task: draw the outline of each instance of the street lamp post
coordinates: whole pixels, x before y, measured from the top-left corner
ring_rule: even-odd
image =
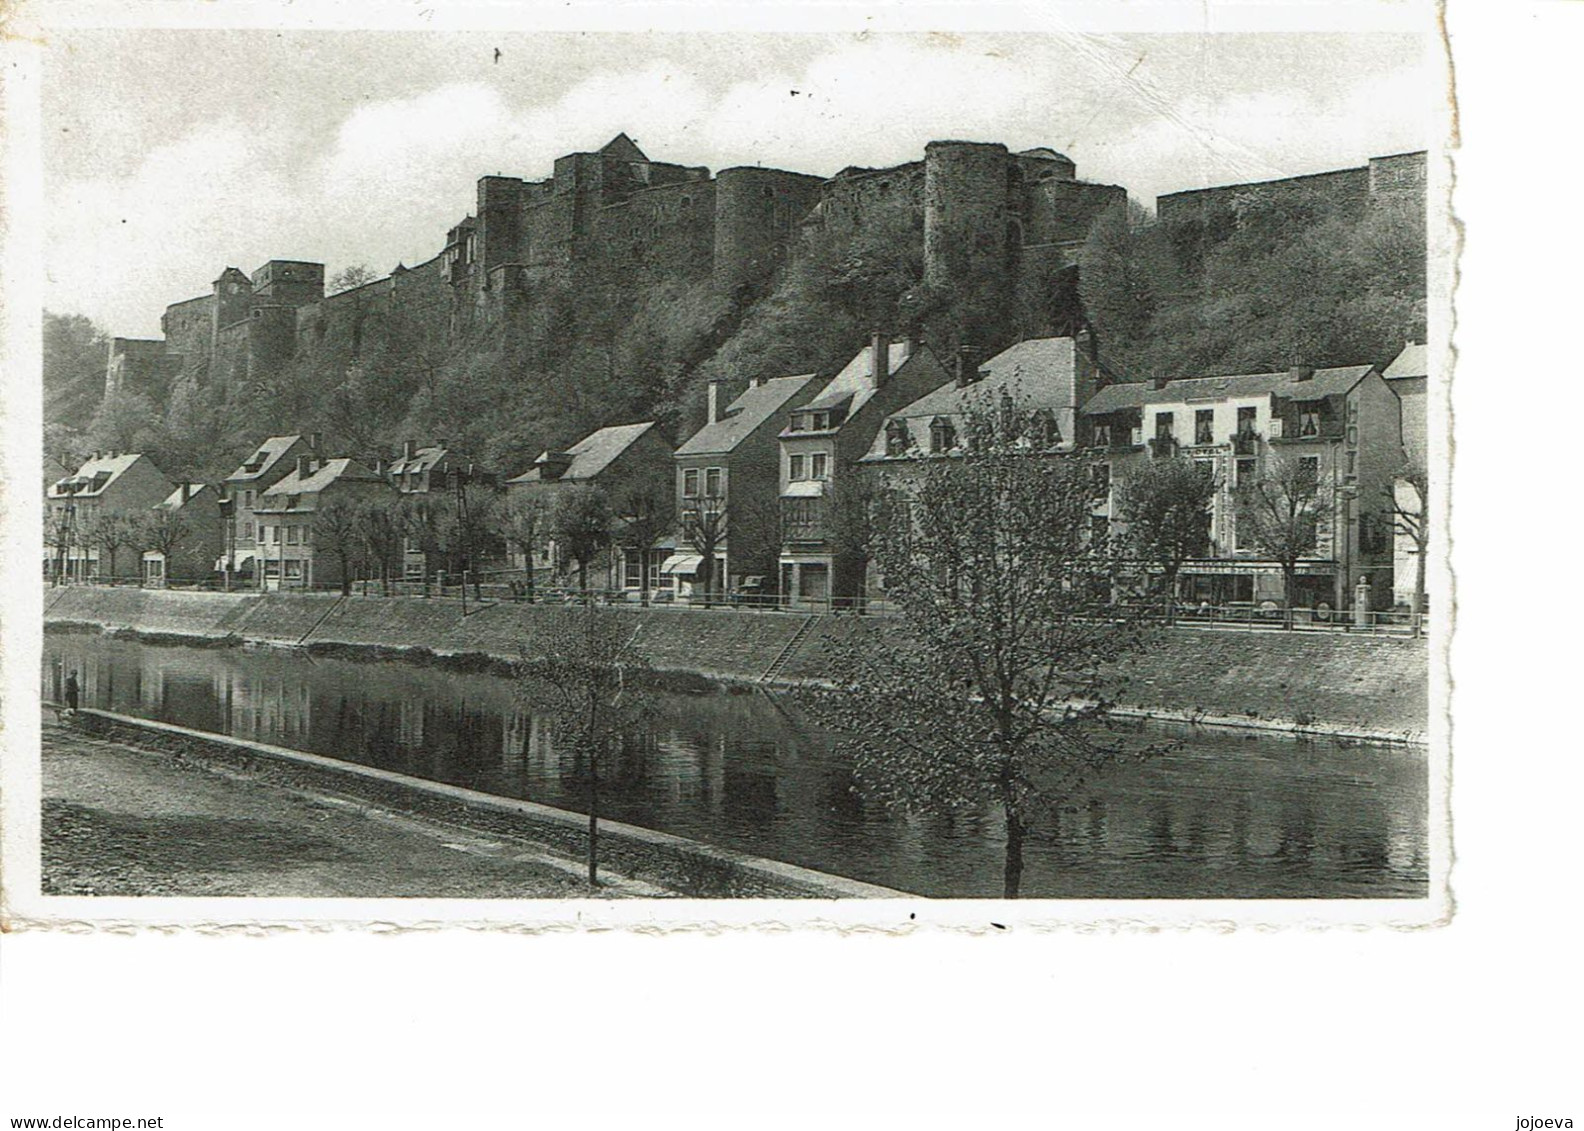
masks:
[[[222,519],[223,541],[223,585],[224,591],[229,592],[231,588],[231,576],[235,568],[234,556],[235,552],[235,499],[229,493],[219,498],[219,508]]]

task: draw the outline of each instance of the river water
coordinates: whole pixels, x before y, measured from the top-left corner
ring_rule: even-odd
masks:
[[[1070,809],[1040,824],[1026,849],[1025,896],[1068,898],[1423,897],[1427,892],[1427,765],[1423,750],[1153,725],[1137,741],[1175,740],[1170,754],[1106,771]],[[392,663],[363,663],[274,649],[207,649],[148,645],[96,636],[51,634],[46,637],[41,691],[57,700],[65,670],[78,672],[83,704],[311,752],[487,792],[583,811],[584,774],[506,679]],[[601,767],[601,816],[919,894],[943,897],[998,896],[1004,844],[1000,820],[992,811],[948,816],[899,815],[866,798],[832,739],[769,694],[738,689],[663,696],[658,719]]]

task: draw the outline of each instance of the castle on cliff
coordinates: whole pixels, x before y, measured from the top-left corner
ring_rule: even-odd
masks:
[[[807,233],[858,231],[884,213],[905,215],[922,232],[925,283],[948,288],[957,272],[987,269],[1016,289],[1073,265],[1097,218],[1127,201],[1125,188],[1079,180],[1073,161],[1046,147],[1013,152],[1000,143],[931,141],[922,159],[884,168],[848,167],[829,178],[757,166],[719,170],[653,161],[624,133],[600,149],[560,156],[542,181],[489,175],[478,179],[476,210],[451,228],[438,255],[410,268],[398,264],[388,277],[328,296],[322,263],[273,259],[251,274],[228,265],[205,294],[166,307],[160,340],[111,339],[105,389],[166,389],[180,377],[216,382],[251,381],[335,341],[353,357],[394,341],[454,341],[467,332],[533,322],[536,294],[569,281],[597,289],[636,289],[672,281],[703,283],[725,296],[762,286]],[[1311,198],[1365,208],[1387,200],[1424,202],[1425,153],[1372,159],[1366,167],[1267,182],[1190,191],[1160,197],[1157,210],[1163,223],[1197,227],[1201,249],[1253,202]]]
[[[1098,215],[1126,201],[1125,188],[1079,181],[1072,160],[1047,148],[1013,152],[999,143],[932,141],[921,160],[885,168],[848,167],[829,178],[763,167],[705,168],[653,161],[623,133],[597,151],[563,155],[543,181],[488,175],[477,181],[477,209],[450,229],[439,255],[412,267],[399,266],[385,278],[327,297],[322,263],[273,259],[249,275],[228,265],[205,294],[166,307],[160,340],[111,339],[106,390],[163,388],[183,374],[214,381],[254,379],[338,334],[352,339],[355,354],[369,330],[387,336],[407,322],[452,339],[469,328],[493,325],[531,310],[536,291],[574,277],[592,287],[633,288],[674,280],[705,281],[723,295],[764,284],[806,233],[819,228],[857,230],[883,210],[903,210],[922,229],[927,281],[948,284],[954,266],[970,261],[1020,276],[1073,258]]]

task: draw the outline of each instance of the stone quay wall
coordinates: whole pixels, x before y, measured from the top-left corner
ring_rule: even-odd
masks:
[[[1149,647],[1120,666],[1120,706],[1132,715],[1404,741],[1425,740],[1429,705],[1428,649],[1426,640],[1329,632],[1200,628],[1184,626],[1159,632]],[[556,608],[523,604],[470,604],[465,618],[459,600],[280,594],[231,594],[77,587],[46,595],[45,624],[208,641],[404,650],[513,660],[532,646]],[[773,668],[777,684],[817,680],[823,676],[827,643],[860,634],[888,637],[900,631],[892,618],[727,609],[658,608],[621,610],[641,624],[639,643],[655,668],[726,681],[758,682]]]

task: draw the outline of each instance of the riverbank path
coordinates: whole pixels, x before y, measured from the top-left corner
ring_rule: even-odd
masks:
[[[527,898],[587,897],[581,862],[526,841],[486,835],[379,809],[362,802],[286,788],[242,775],[88,735],[45,715],[43,726],[42,872],[46,895],[326,897]],[[670,892],[606,873],[598,897],[665,896]]]

